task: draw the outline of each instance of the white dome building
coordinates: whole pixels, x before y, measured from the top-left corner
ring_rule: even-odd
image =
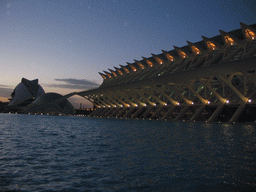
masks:
[[[45,92],[42,87],[38,84],[38,79],[32,80],[31,81],[27,79],[23,78],[22,77],[21,83],[18,84],[14,90],[11,95],[10,103],[7,105],[10,107],[16,107],[14,108],[26,106],[31,103],[37,98],[40,96],[45,94]]]
[[[64,97],[62,95],[55,93],[47,93],[43,95],[42,95],[39,97],[32,103],[26,107],[25,113],[40,113],[53,115],[60,114],[74,114],[75,112],[75,110],[71,103]]]

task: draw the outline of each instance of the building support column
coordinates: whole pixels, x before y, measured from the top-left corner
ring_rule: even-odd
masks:
[[[181,111],[178,116],[176,116],[175,120],[178,120],[183,117],[190,106],[188,105],[184,107]]]
[[[97,116],[104,116],[107,112],[108,110],[109,112],[110,108],[106,108]]]
[[[135,107],[131,107],[124,115],[123,118],[127,117],[133,112],[134,108]]]
[[[149,113],[150,113],[153,108],[153,106],[149,106],[147,110],[143,113],[142,117],[146,118]]]
[[[96,116],[104,110],[104,108],[98,108],[98,109],[91,113],[90,116]]]
[[[110,115],[114,110],[115,109],[117,108],[112,108],[104,115],[106,116],[110,116]]]
[[[155,112],[152,116],[153,117],[159,118],[159,115],[164,106],[160,106]]]
[[[211,122],[215,120],[216,118],[221,112],[224,106],[224,105],[225,104],[221,103],[210,117],[207,121],[207,122]]]
[[[170,108],[161,119],[162,120],[167,119],[168,116],[172,113],[176,106],[171,106]]]
[[[200,113],[201,115],[203,111],[206,106],[207,105],[202,105],[190,119],[190,121],[196,120],[200,115]]]
[[[238,108],[229,121],[229,122],[233,122],[237,121],[237,120],[241,114],[244,110],[246,105],[246,103],[241,103],[243,104],[240,104]]]
[[[125,107],[115,116],[118,118],[120,118],[124,113],[125,115],[125,113],[128,108],[126,107]]]
[[[136,109],[136,112],[130,117],[133,118],[137,118],[137,117],[141,112],[143,109],[143,107],[139,107],[137,111]]]

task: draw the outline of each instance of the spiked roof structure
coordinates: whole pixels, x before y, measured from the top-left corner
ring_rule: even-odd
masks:
[[[234,30],[229,32],[225,32],[220,30],[220,35],[213,37],[209,38],[202,36],[203,40],[198,42],[194,43],[187,41],[188,45],[181,47],[176,47],[175,45],[173,50],[167,51],[162,50],[163,53],[157,55],[152,53],[152,57],[147,58],[143,57],[140,61],[135,60],[135,63],[127,63],[127,65],[120,65],[120,68],[115,67],[114,66],[115,70],[109,69],[109,72],[103,71],[105,73],[100,73],[104,80],[100,88],[108,87],[130,83],[161,76],[166,76],[173,73],[209,66],[218,63],[222,63],[243,58],[249,57],[251,54],[240,53],[239,51],[239,55],[233,54],[228,55],[230,56],[225,55],[223,50],[228,49],[234,49],[242,45],[244,41],[252,41],[256,36],[256,24],[250,25],[251,26],[241,23],[241,29]]]

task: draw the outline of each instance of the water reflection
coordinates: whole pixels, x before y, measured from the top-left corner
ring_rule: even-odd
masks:
[[[35,191],[45,190],[66,191],[78,190],[82,191],[89,190],[106,190],[135,191],[139,190],[158,191],[241,191],[249,191],[255,188],[256,180],[255,176],[256,168],[255,162],[256,138],[255,126],[251,125],[215,124],[180,122],[145,121],[110,119],[94,119],[75,117],[22,116],[16,115],[17,119],[3,117],[0,122],[6,121],[5,125],[1,127],[0,148],[0,182],[4,183],[5,190],[24,190],[31,189]]]

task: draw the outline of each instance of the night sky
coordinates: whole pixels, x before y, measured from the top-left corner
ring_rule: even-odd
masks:
[[[6,101],[15,87],[24,77],[30,80],[37,79],[46,92],[54,92],[65,94],[76,91],[81,91],[98,87],[102,82],[102,77],[97,73],[123,65],[127,62],[132,63],[136,60],[140,60],[144,57],[151,57],[151,53],[160,54],[162,50],[171,51],[174,46],[181,47],[187,45],[186,41],[195,42],[202,40],[201,36],[212,37],[220,34],[218,30],[229,31],[240,28],[240,22],[250,25],[256,23],[256,0],[242,0],[238,1],[232,0],[147,0],[22,0],[0,0],[0,32],[1,36],[0,45],[0,101]],[[70,99],[76,108],[81,101],[86,106],[86,101],[76,96]]]

